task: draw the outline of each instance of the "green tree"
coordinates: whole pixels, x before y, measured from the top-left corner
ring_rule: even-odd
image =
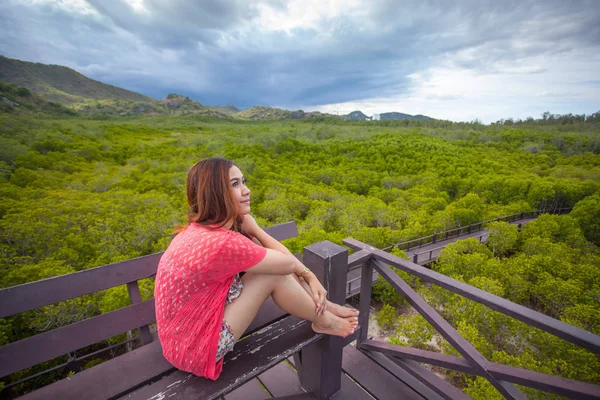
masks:
[[[487,225],[485,228],[491,232],[486,242],[487,246],[491,248],[494,255],[500,256],[512,253],[517,249],[519,237],[518,227],[516,225],[507,223],[507,222],[496,221]]]
[[[599,246],[600,246],[600,194],[595,194],[577,202],[570,215],[577,220],[587,240]]]

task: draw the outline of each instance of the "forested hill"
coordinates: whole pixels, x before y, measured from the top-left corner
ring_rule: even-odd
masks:
[[[88,100],[122,100],[142,102],[153,101],[153,99],[143,95],[91,79],[70,68],[63,66],[27,62],[0,56],[0,81],[11,83],[28,89],[36,94],[41,95],[50,100],[66,104],[76,103]]]
[[[19,87],[13,84],[5,84],[0,81],[0,112],[20,114],[30,115],[35,114],[43,114],[51,116],[73,116],[78,114],[76,112],[58,103],[46,100],[45,98],[35,95],[28,89],[23,87]]]
[[[302,110],[291,111],[277,108],[262,106],[254,106],[254,107],[232,114],[233,117],[242,119],[265,120],[301,119],[308,118],[315,118],[327,116],[331,116],[331,115],[318,112],[305,112]]]

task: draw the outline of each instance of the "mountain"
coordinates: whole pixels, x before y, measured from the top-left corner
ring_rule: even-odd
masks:
[[[46,99],[46,103],[56,102],[61,103],[80,114],[87,115],[113,115],[124,116],[147,115],[166,115],[183,116],[192,115],[207,116],[219,118],[230,118],[227,113],[209,108],[186,97],[176,94],[170,94],[164,99],[158,101],[144,95],[106,84],[88,78],[74,70],[63,66],[26,62],[0,56],[0,80],[23,87],[33,95],[42,96]],[[3,107],[6,108],[9,103],[3,100]],[[48,109],[48,105],[43,106]]]
[[[291,111],[282,109],[263,106],[255,106],[231,115],[235,118],[261,120],[267,120],[271,119],[275,120],[290,119],[295,119],[316,118],[330,116],[329,114],[325,114],[318,112],[305,112],[302,110]]]
[[[8,84],[0,82],[0,113],[30,114],[41,113],[56,116],[72,116],[77,115],[77,113],[59,103],[49,101],[42,97],[35,95],[28,89],[23,87],[19,87],[13,84]]]
[[[78,112],[85,115],[96,115],[96,114],[125,116],[148,115],[148,116],[157,115],[188,116],[192,115],[221,118],[232,118],[224,113],[205,106],[192,100],[188,97],[173,93],[164,99],[157,101],[153,99],[146,102],[139,102],[115,100],[106,100],[88,101],[71,105],[72,108]]]
[[[388,113],[383,113],[379,114],[380,118],[380,120],[432,120],[434,119],[423,115],[412,115],[396,112],[390,112]]]
[[[74,70],[63,66],[27,62],[0,56],[0,81],[11,83],[28,89],[33,93],[43,96],[47,99],[65,104],[71,104],[89,100],[120,100],[144,102],[154,100],[149,97],[97,81],[88,78]]]
[[[372,118],[370,117],[369,117],[360,111],[356,110],[358,111],[354,111],[345,116],[345,119],[350,120],[369,120]]]
[[[230,115],[240,112],[241,110],[236,107],[232,105],[221,106],[217,105],[208,107],[214,110],[225,114]]]

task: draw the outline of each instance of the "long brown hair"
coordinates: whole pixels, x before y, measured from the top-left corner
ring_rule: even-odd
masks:
[[[190,169],[187,178],[187,198],[189,206],[187,217],[188,225],[195,222],[209,227],[220,228],[235,218],[233,229],[239,230],[241,220],[236,214],[237,206],[230,193],[229,170],[234,165],[232,161],[227,159],[214,157],[201,160]],[[182,227],[175,232],[182,231],[186,227]]]

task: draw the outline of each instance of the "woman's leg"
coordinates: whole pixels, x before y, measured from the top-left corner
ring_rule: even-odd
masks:
[[[327,310],[336,316],[344,318],[349,317],[353,317],[353,316],[357,317],[359,315],[359,311],[353,308],[346,307],[332,302],[327,299]],[[303,288],[309,295],[312,299],[312,291],[309,286],[306,282],[300,282],[296,276],[293,276]]]
[[[336,316],[330,312],[326,312],[322,315],[315,315],[315,305],[313,300],[292,275],[275,275],[247,273],[241,278],[244,286],[239,297],[230,304],[226,305],[224,318],[233,330],[237,341],[250,324],[266,299],[271,295],[278,306],[283,310],[295,316],[313,322],[315,331],[340,336],[346,336],[352,333],[357,324],[356,317],[352,317],[344,319]]]

